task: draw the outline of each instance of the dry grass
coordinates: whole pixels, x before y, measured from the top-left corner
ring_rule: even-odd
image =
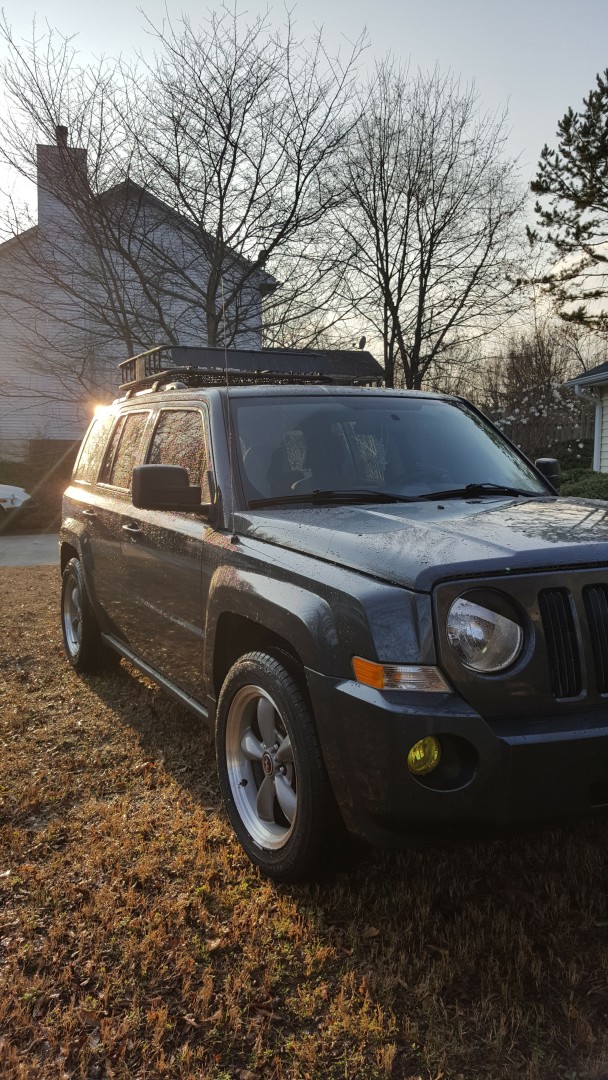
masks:
[[[261,879],[241,855],[219,806],[213,758],[196,721],[124,664],[113,674],[80,680],[63,659],[57,616],[58,571],[42,568],[1,571],[3,652],[0,662],[0,988],[0,1076],[8,1078],[242,1078],[365,1078],[595,1080],[608,1077],[608,932],[604,872],[607,827],[600,824],[447,852],[369,853],[351,873],[316,887],[278,888]]]

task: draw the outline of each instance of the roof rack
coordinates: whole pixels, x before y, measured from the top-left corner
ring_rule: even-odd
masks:
[[[137,390],[158,388],[177,379],[189,386],[253,385],[319,383],[338,385],[356,385],[379,386],[383,384],[384,374],[382,367],[369,352],[358,350],[295,350],[273,349],[245,350],[199,347],[173,346],[159,346],[128,359],[118,364],[121,375],[120,390],[130,395]]]

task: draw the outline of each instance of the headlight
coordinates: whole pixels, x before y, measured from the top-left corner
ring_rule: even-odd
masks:
[[[491,673],[501,671],[513,663],[521,651],[523,643],[523,630],[519,624],[506,616],[498,614],[461,596],[451,606],[447,617],[446,628],[448,642],[462,664],[468,668],[483,673]]]

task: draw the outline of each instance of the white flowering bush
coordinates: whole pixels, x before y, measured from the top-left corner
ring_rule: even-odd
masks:
[[[554,381],[548,386],[538,385],[527,388],[528,392],[520,400],[520,404],[510,409],[496,410],[491,417],[500,429],[530,457],[550,456],[559,457],[563,464],[567,458],[569,468],[576,463],[590,465],[594,418],[593,404],[577,398],[572,391]]]
[[[477,389],[477,399],[484,410],[504,433],[531,458],[548,456],[568,459],[568,466],[590,464],[589,440],[593,438],[594,410],[593,401],[578,396],[564,384],[580,370],[568,339],[559,328],[540,326],[533,333],[516,335],[511,338],[504,353],[493,358],[479,369],[480,380]]]

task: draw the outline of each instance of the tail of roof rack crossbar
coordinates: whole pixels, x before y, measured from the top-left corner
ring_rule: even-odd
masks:
[[[127,359],[118,365],[121,375],[121,391],[128,393],[173,382],[178,378],[180,382],[190,386],[202,385],[249,384],[329,383],[339,385],[382,385],[384,374],[382,367],[369,352],[358,350],[296,350],[276,349],[242,350],[217,348],[174,346],[159,346]]]

